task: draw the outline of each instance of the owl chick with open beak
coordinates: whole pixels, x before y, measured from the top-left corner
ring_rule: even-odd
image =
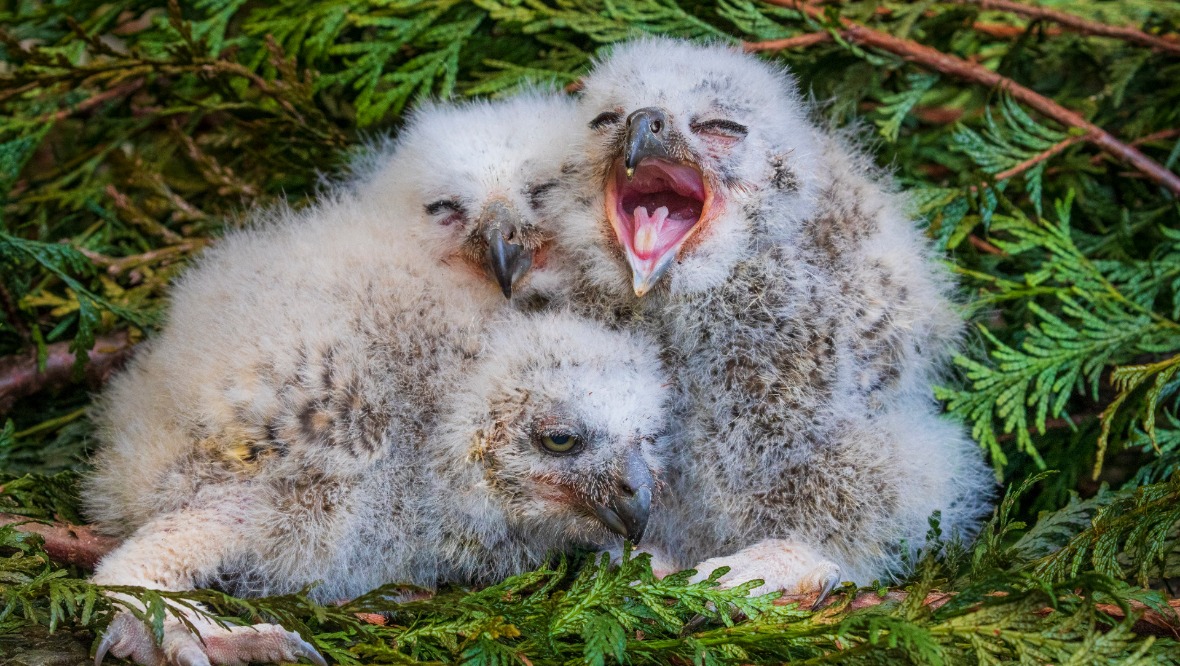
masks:
[[[900,200],[842,138],[813,124],[793,79],[778,67],[728,47],[650,38],[614,46],[585,79],[581,97],[585,127],[581,153],[567,168],[551,216],[561,222],[557,241],[577,268],[568,301],[586,313],[657,337],[677,388],[672,467],[679,472],[649,530],[648,544],[703,575],[727,565],[726,585],[763,578],[766,588],[823,595],[842,579],[864,584],[904,572],[905,553],[923,545],[932,513],[939,510],[944,535],[971,538],[988,512],[994,483],[978,449],[960,426],[941,419],[930,391],[963,328],[949,295],[952,283]]]

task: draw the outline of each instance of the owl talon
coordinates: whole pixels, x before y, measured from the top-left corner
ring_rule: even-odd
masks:
[[[835,587],[840,584],[840,579],[839,575],[835,573],[831,573],[827,577],[819,591],[816,599],[811,606],[810,610],[815,611],[820,609],[823,603]]]
[[[840,568],[807,545],[794,541],[773,539],[757,543],[730,556],[709,559],[693,567],[699,572],[691,579],[695,582],[706,579],[716,568],[727,566],[731,570],[717,580],[722,588],[730,588],[758,579],[763,580],[763,584],[750,590],[750,595],[755,596],[778,590],[791,594],[806,594],[818,592],[817,604],[825,598],[840,581]]]
[[[328,666],[327,662],[314,646],[300,638],[298,643],[293,650],[295,656],[305,658],[317,666]]]
[[[107,653],[111,647],[116,641],[115,635],[108,631],[103,636],[96,650],[94,661],[94,666],[101,666],[102,663]]]
[[[129,613],[122,613],[112,621],[96,649],[95,666],[100,666],[107,653],[143,666],[238,666],[250,663],[293,662],[302,658],[317,666],[327,666],[327,662],[314,646],[301,638],[297,633],[285,630],[281,626],[269,624],[229,627],[222,627],[202,617],[190,616],[190,620],[200,633],[193,633],[178,620],[165,620],[163,644],[158,646],[146,625]]]

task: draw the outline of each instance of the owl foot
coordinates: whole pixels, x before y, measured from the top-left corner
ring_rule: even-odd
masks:
[[[698,572],[692,579],[693,583],[704,580],[716,569],[726,565],[731,569],[719,579],[720,585],[728,589],[756,579],[762,579],[764,584],[751,590],[750,595],[758,595],[780,590],[788,594],[816,594],[816,599],[811,608],[816,609],[840,581],[840,568],[810,547],[801,543],[787,540],[766,540],[746,548],[731,556],[712,558],[698,564],[695,568]]]
[[[222,627],[202,617],[190,616],[189,620],[197,627],[199,634],[192,633],[180,620],[168,619],[164,623],[162,644],[157,645],[147,625],[129,613],[121,613],[109,625],[96,651],[95,666],[100,666],[107,653],[130,660],[142,666],[241,666],[248,663],[295,662],[302,657],[318,666],[328,666],[316,649],[297,634],[274,624]]]

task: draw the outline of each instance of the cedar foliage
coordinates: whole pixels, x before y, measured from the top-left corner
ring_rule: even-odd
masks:
[[[159,628],[167,605],[201,602],[225,622],[276,620],[298,630],[338,663],[462,662],[471,664],[848,662],[853,663],[1158,663],[1180,659],[1176,640],[1134,634],[1137,601],[1176,620],[1166,603],[1180,574],[1180,213],[1175,195],[1084,141],[1085,137],[1005,95],[842,38],[840,18],[980,63],[1076,112],[1174,171],[1180,161],[1180,60],[1176,54],[964,2],[828,2],[819,13],[748,0],[474,0],[275,0],[205,0],[169,5],[149,1],[29,0],[0,2],[0,357],[68,341],[82,364],[98,333],[129,328],[137,339],[159,324],[169,283],[186,260],[254,207],[311,196],[323,179],[341,177],[352,147],[397,128],[401,115],[420,97],[504,96],[530,84],[573,84],[604,45],[645,32],[712,40],[756,42],[827,31],[833,38],[765,55],[791,66],[833,127],[856,124],[874,156],[907,189],[932,238],[946,250],[976,329],[937,396],[969,427],[1009,491],[979,541],[925,554],[909,581],[884,581],[910,593],[904,600],[851,611],[851,590],[820,614],[673,576],[656,581],[643,555],[613,567],[595,560],[562,561],[484,590],[446,590],[429,600],[396,604],[398,587],[383,588],[341,607],[322,607],[301,596],[238,600],[212,590],[178,594],[119,588],[146,602],[145,616]],[[0,510],[40,519],[78,520],[74,484],[91,444],[85,388],[75,387],[18,401],[0,431]],[[0,637],[38,624],[102,629],[114,608],[81,571],[52,563],[36,538],[6,526],[0,529]],[[1180,3],[1142,0],[1052,2],[1085,18],[1176,38]],[[920,603],[931,589],[956,593],[937,609]],[[355,612],[384,613],[384,627],[360,622]]]

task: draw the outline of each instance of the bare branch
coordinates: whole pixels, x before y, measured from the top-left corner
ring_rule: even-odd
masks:
[[[0,358],[0,414],[6,412],[17,400],[41,391],[68,385],[75,381],[74,372],[75,355],[69,348],[70,342],[49,344],[45,370],[38,372],[36,354],[18,355]],[[97,338],[95,345],[89,352],[89,360],[84,369],[83,378],[93,386],[99,385],[131,355],[132,343],[128,331],[122,331]]]
[[[890,52],[906,60],[953,77],[1003,90],[1014,98],[1063,125],[1083,130],[1084,139],[1134,167],[1148,177],[1176,194],[1180,195],[1180,177],[1153,160],[1132,146],[1120,141],[1108,132],[1087,120],[1081,115],[1030,89],[979,64],[968,61],[913,41],[899,38],[841,17],[841,36],[850,42]],[[766,0],[771,4],[787,7],[804,13],[817,20],[824,20],[822,8],[804,3],[799,0]]]
[[[14,529],[40,535],[44,540],[45,549],[51,558],[59,562],[75,565],[89,569],[93,569],[100,559],[119,544],[119,540],[97,534],[92,527],[57,523],[47,524],[31,521],[28,517],[5,513],[0,513],[0,526],[16,524]]]
[[[953,0],[958,3],[978,5],[981,9],[1009,12],[1035,20],[1045,20],[1061,25],[1075,32],[1088,35],[1114,38],[1158,50],[1180,55],[1180,42],[1149,34],[1133,27],[1112,26],[1048,8],[1007,0]]]

